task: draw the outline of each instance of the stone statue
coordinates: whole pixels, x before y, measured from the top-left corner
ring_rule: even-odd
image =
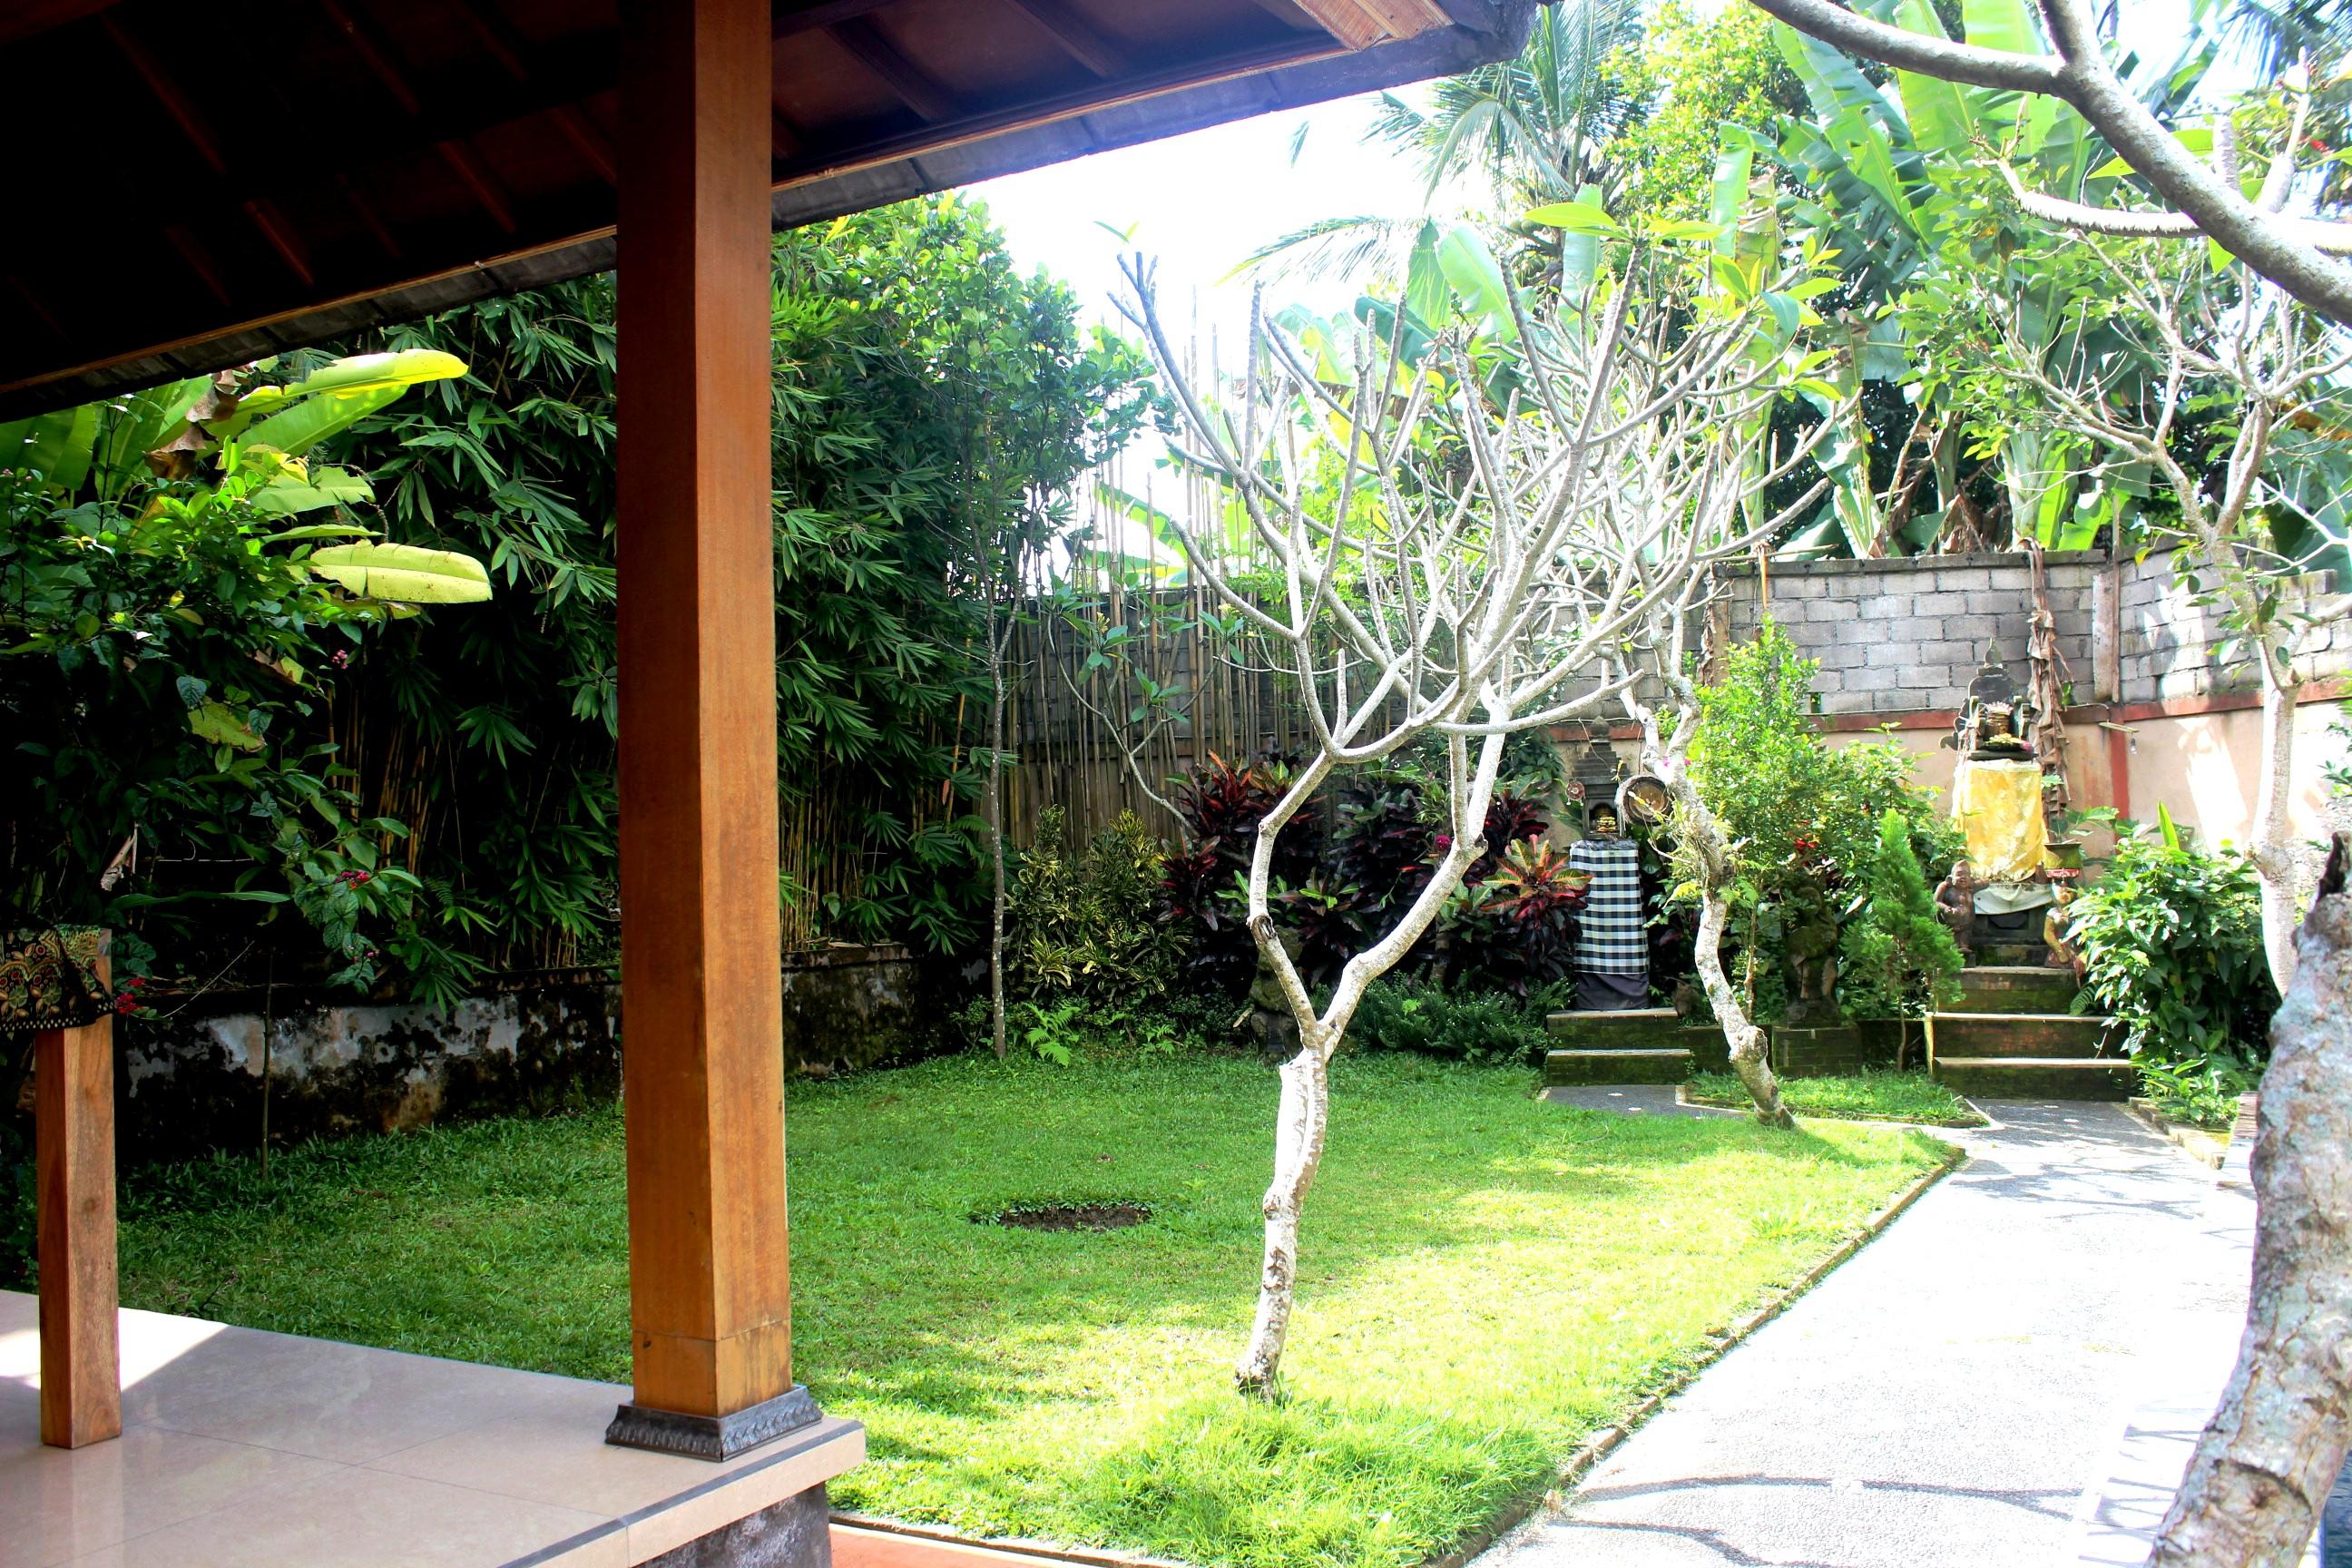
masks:
[[[1968,863],[1964,859],[1954,863],[1949,875],[1935,888],[1934,896],[1940,917],[1952,932],[1956,942],[1964,954],[1972,952],[1974,937],[1974,898],[1977,884],[1969,872]]]
[[[2038,727],[2038,721],[2001,659],[1996,644],[1989,644],[1984,661],[1972,679],[1952,735],[1943,744],[1956,748],[1971,761],[2025,761],[2033,759],[2034,748],[2030,731]]]
[[[1261,952],[1248,995],[1248,1005],[1234,1022],[1269,1059],[1283,1060],[1297,1055],[1299,1047],[1299,1027],[1273,967]],[[1295,932],[1280,932],[1279,941],[1295,966],[1300,952],[1300,940]]]
[[[1835,999],[1840,930],[1825,885],[1811,872],[1800,872],[1794,880],[1783,907],[1783,955],[1789,998],[1783,1020],[1790,1027],[1821,1028],[1844,1022]]]

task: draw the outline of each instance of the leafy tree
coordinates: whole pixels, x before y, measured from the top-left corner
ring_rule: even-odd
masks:
[[[1728,648],[1720,679],[1696,689],[1700,720],[1690,751],[1690,780],[1717,818],[1732,850],[1731,918],[1742,942],[1742,990],[1769,1016],[1783,1004],[1781,963],[1796,932],[1830,922],[1812,947],[1835,952],[1846,921],[1874,886],[1885,817],[1891,812],[1903,821],[1916,860],[1924,847],[1931,864],[1951,859],[1953,836],[1911,784],[1912,760],[1899,746],[1871,742],[1833,749],[1817,732],[1812,691],[1816,662],[1800,657],[1786,633],[1768,618],[1756,641]]]
[[[1141,418],[1139,362],[1118,345],[1080,332],[1068,289],[1043,277],[1020,277],[979,204],[942,196],[777,237],[772,319],[779,743],[791,922],[803,937],[906,938],[945,950],[974,935],[976,822],[966,808],[1001,748],[989,745],[988,611],[1002,627],[1038,546],[1063,524],[1060,499],[1074,478]],[[384,334],[391,343],[446,347],[474,363],[471,377],[363,426],[345,449],[387,477],[384,510],[404,533],[451,539],[484,555],[508,591],[478,623],[408,630],[374,661],[349,721],[369,742],[360,763],[373,795],[399,802],[416,829],[412,862],[443,914],[442,941],[458,963],[562,964],[605,960],[614,939],[613,366],[616,346],[610,279],[594,279],[470,307]]]
[[[344,667],[422,600],[480,599],[490,592],[480,565],[461,556],[348,541],[370,531],[333,516],[369,495],[362,476],[307,459],[319,442],[418,384],[464,371],[449,355],[415,353],[340,361],[283,384],[268,371],[227,372],[20,423],[4,433],[15,462],[0,471],[0,704],[16,763],[0,775],[0,899],[18,922],[87,921],[118,929],[118,966],[131,974],[149,967],[161,942],[181,967],[220,947],[223,902],[293,908],[317,933],[328,983],[364,988],[379,975],[381,952],[410,922],[414,879],[383,864],[379,845],[404,832],[395,819],[369,816],[354,798],[323,721]]]
[[[1688,0],[1668,0],[1654,13],[1639,43],[1621,47],[1609,65],[1616,94],[1630,107],[1608,150],[1617,186],[1612,210],[1637,228],[1644,217],[1703,221],[1711,216],[1711,195],[1726,124],[1763,129],[1808,109],[1802,84],[1775,47],[1770,21],[1747,6],[1705,14]]]

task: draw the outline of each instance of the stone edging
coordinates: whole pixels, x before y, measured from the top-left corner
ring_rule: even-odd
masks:
[[[1427,1560],[1421,1568],[1460,1568],[1538,1513],[1566,1500],[1568,1491],[1670,1400],[1689,1386],[1702,1373],[1775,1318],[1878,1235],[1932,1186],[1968,1162],[1967,1151],[1951,1145],[1952,1155],[1917,1179],[1864,1222],[1863,1226],[1792,1282],[1774,1292],[1765,1302],[1736,1320],[1685,1368],[1643,1399],[1617,1423],[1590,1436],[1559,1467],[1552,1488],[1505,1511],[1503,1516],[1445,1552]],[[1916,1129],[1918,1124],[1881,1123]]]
[[[1992,1119],[1963,1096],[1958,1098],[1981,1119],[1974,1123],[1931,1123],[1888,1117],[1855,1115],[1844,1116],[1816,1112],[1790,1114],[1815,1120],[1848,1125],[1888,1127],[1932,1135],[1986,1131],[1997,1125]],[[1675,1086],[1675,1103],[1681,1107],[1735,1114],[1745,1113],[1750,1101],[1721,1102],[1689,1098],[1687,1082]]]
[[[1929,1188],[1968,1162],[1967,1151],[1949,1144],[1950,1156],[1916,1179],[1799,1277],[1712,1336],[1694,1361],[1633,1405],[1619,1421],[1587,1438],[1558,1467],[1550,1487],[1505,1509],[1498,1518],[1441,1554],[1425,1560],[1420,1568],[1460,1568],[1538,1512],[1562,1500],[1567,1490],[1706,1369],[1779,1315],[1882,1232]],[[834,1523],[950,1545],[1007,1552],[1096,1568],[1194,1568],[1178,1560],[1099,1548],[1078,1547],[1022,1538],[974,1539],[940,1528],[837,1510],[829,1516]],[[1878,1123],[1931,1133],[1974,1129],[1935,1129],[1916,1123]]]
[[[2149,1131],[2168,1140],[2207,1168],[2219,1172],[2224,1163],[2232,1138],[2228,1132],[2218,1133],[2176,1122],[2163,1115],[2149,1100],[2136,1097],[2124,1101],[2125,1112]]]

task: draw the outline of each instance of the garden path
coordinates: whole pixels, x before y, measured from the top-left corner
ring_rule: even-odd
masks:
[[[1474,1568],[1679,1568],[1719,1564],[1833,1568],[2042,1568],[2082,1538],[2084,1517],[2116,1474],[2117,1439],[2153,1397],[2196,1400],[2184,1387],[2226,1363],[2248,1278],[2242,1215],[2213,1209],[2214,1174],[2108,1104],[1980,1102],[1997,1126],[1947,1133],[1973,1155],[1870,1245],[1706,1373],[1591,1472],[1563,1510],[1537,1518],[1481,1556]]]

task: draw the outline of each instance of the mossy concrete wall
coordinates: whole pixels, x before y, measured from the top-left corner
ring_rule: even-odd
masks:
[[[311,1137],[416,1128],[459,1117],[550,1113],[612,1100],[620,1093],[623,1032],[619,985],[591,971],[549,977],[450,1004],[332,1005],[284,989],[159,999],[150,1016],[121,1021],[117,1091],[120,1153],[129,1163],[259,1146],[266,1108],[269,1142],[280,1145]],[[891,946],[789,954],[783,963],[786,1068],[820,1075],[919,1054],[933,1047],[961,977]]]

